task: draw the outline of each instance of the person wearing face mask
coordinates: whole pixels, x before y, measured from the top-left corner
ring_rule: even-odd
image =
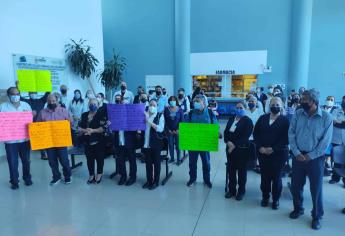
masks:
[[[135,95],[133,103],[135,104],[140,103],[140,98],[141,94],[145,93],[144,92],[144,88],[142,86],[138,86],[137,91],[137,95]]]
[[[333,111],[332,113],[333,123],[332,147],[333,147],[341,145],[345,145],[345,96],[344,96],[341,103],[341,107],[338,108],[334,110]],[[340,177],[333,169],[333,173],[330,181],[329,182],[330,184],[334,184],[339,182],[341,178]],[[345,178],[342,178],[342,180],[344,188],[345,188]],[[333,164],[333,168],[337,168],[338,166]],[[331,157],[333,156],[333,152],[331,152]]]
[[[23,140],[6,141],[5,146],[7,161],[9,168],[11,189],[15,190],[19,188],[18,158],[20,157],[22,163],[23,173],[23,179],[26,186],[29,186],[33,184],[31,179],[30,166],[30,146],[29,139],[21,139]],[[20,101],[20,95],[19,90],[15,87],[11,87],[7,89],[7,95],[10,101],[0,104],[0,112],[31,112],[32,110],[29,104],[23,101]]]
[[[332,113],[337,107],[335,105],[335,97],[333,96],[327,96],[325,103],[321,108],[327,112],[332,114]]]
[[[137,167],[135,151],[136,147],[136,137],[137,131],[125,131],[119,130],[121,131],[114,131],[114,146],[117,151],[118,156],[116,164],[119,170],[120,178],[118,185],[124,185],[128,186],[132,185],[136,182],[137,174]],[[124,104],[123,96],[119,95],[115,95],[115,103],[121,105],[119,104]],[[126,162],[127,157],[129,162],[129,179],[127,179]]]
[[[289,120],[290,122],[297,109],[302,109],[302,107],[300,105],[300,97],[298,93],[293,93],[289,96],[291,96],[291,98],[289,102],[286,110],[287,116]]]
[[[168,145],[169,149],[170,161],[168,162],[172,163],[175,162],[175,157],[174,153],[176,149],[177,161],[177,165],[181,164],[180,163],[180,151],[178,145],[178,133],[179,123],[184,121],[183,120],[183,113],[182,109],[178,106],[177,102],[177,98],[175,96],[171,96],[168,100],[169,105],[170,106],[165,108],[164,112],[165,124],[165,129],[168,139]]]
[[[78,130],[78,136],[85,147],[85,155],[87,159],[87,163],[89,174],[89,179],[87,180],[87,184],[100,183],[102,179],[104,162],[105,154],[105,138],[104,133],[106,129],[105,125],[106,123],[106,118],[99,113],[98,112],[99,105],[97,99],[91,98],[89,101],[89,111],[82,114],[81,119],[79,123]],[[95,160],[97,164],[97,173],[95,176]]]
[[[162,88],[162,92],[163,96],[168,96],[166,88]]]
[[[248,108],[246,110],[246,116],[250,118],[252,120],[254,127],[256,123],[260,116],[264,114],[262,110],[261,110],[257,107],[257,103],[259,102],[255,96],[251,95],[248,100],[247,104]],[[249,140],[250,144],[249,150],[248,154],[249,154],[248,158],[249,168],[254,170],[255,172],[260,173],[260,168],[257,162],[257,154],[255,144],[253,140],[253,135],[251,135]]]
[[[267,99],[267,95],[264,93],[263,92],[263,87],[257,87],[256,90],[255,96],[258,100],[259,101],[264,105]]]
[[[296,219],[304,214],[303,201],[303,188],[306,182],[307,175],[309,179],[313,206],[311,227],[316,230],[320,229],[321,225],[320,221],[324,213],[323,209],[322,190],[325,156],[325,151],[330,143],[332,138],[333,124],[332,116],[328,113],[322,110],[319,106],[319,94],[315,89],[303,91],[301,102],[301,106],[303,109],[297,110],[291,121],[289,132],[289,142],[291,150],[293,154],[292,169],[291,191],[293,198],[294,209],[290,214],[290,218]]]
[[[251,119],[246,115],[246,105],[245,101],[241,101],[236,104],[235,115],[231,116],[228,121],[226,127],[224,131],[224,141],[226,144],[227,166],[227,175],[229,176],[228,189],[225,195],[225,198],[229,198],[234,197],[239,201],[243,199],[246,190],[247,172],[247,164],[249,152],[249,138],[253,131],[253,123]]]
[[[114,96],[114,100],[115,100],[115,96],[118,95],[122,96],[125,104],[132,104],[134,101],[134,96],[132,92],[128,90],[127,91],[127,86],[126,82],[121,82],[120,86],[120,90],[116,92],[115,92]]]
[[[106,119],[107,119],[107,101],[105,99],[105,95],[102,93],[98,93],[96,96],[96,97],[98,104],[98,113],[101,115]]]
[[[189,151],[189,172],[190,178],[188,182],[187,181],[187,186],[190,187],[194,185],[197,179],[197,165],[198,157],[201,157],[203,173],[203,177],[204,183],[208,188],[212,188],[212,184],[210,180],[210,152],[204,151]],[[208,109],[206,105],[205,106],[205,101],[203,96],[199,94],[195,96],[194,101],[193,99],[194,108],[189,114],[188,123],[195,123],[214,124],[218,123],[216,118],[212,111],[213,110]]]
[[[85,101],[81,96],[81,91],[77,89],[77,90],[74,91],[74,96],[68,107],[68,111],[73,120],[72,123],[72,137],[73,145],[75,146],[79,146],[77,136],[77,132],[78,124],[81,118],[81,115],[89,109],[86,106]]]
[[[163,95],[162,88],[160,85],[156,85],[158,86],[155,86],[155,97],[154,95],[153,99],[157,100],[158,110],[159,113],[163,113],[165,108],[166,107],[170,104],[168,104],[168,99],[167,97]]]
[[[146,172],[147,182],[143,186],[144,189],[152,190],[158,187],[160,178],[161,162],[161,152],[163,145],[163,135],[165,124],[164,114],[158,112],[157,103],[156,99],[152,99],[149,104],[149,110],[146,114],[146,129],[144,135],[144,151],[146,166]]]
[[[61,180],[61,174],[59,170],[59,162],[63,168],[64,180],[65,184],[70,184],[72,180],[71,177],[71,169],[69,160],[68,156],[67,147],[54,147],[46,149],[48,157],[48,161],[52,171],[53,177],[50,183],[51,186],[58,184]],[[71,122],[72,120],[67,110],[61,106],[58,107],[56,95],[50,94],[47,99],[47,108],[43,109],[39,114],[37,120],[39,122],[54,121],[67,120]]]
[[[68,100],[67,95],[68,87],[65,85],[61,85],[60,88],[61,98],[60,103],[65,107],[69,106],[68,105]]]
[[[42,109],[44,108],[47,98],[50,93],[51,92],[47,92],[40,98],[37,97],[37,92],[29,92],[29,99],[27,99],[23,97],[20,98],[20,100],[25,102],[29,104],[32,110],[33,114],[33,122],[36,122],[37,118],[37,116]],[[42,150],[41,153],[41,159],[44,160],[48,160],[47,157],[47,156],[44,150]]]
[[[265,113],[269,113],[270,111],[269,107],[270,101],[271,98],[274,97],[274,90],[273,85],[269,85],[268,88],[267,93],[267,97],[266,101],[264,105],[264,111]]]
[[[186,117],[187,117],[190,111],[190,103],[189,99],[185,94],[185,90],[182,88],[181,87],[178,91],[178,95],[177,99],[178,99],[177,101],[179,105],[179,106],[182,110],[185,118]]]
[[[144,104],[145,104],[145,110],[146,112],[149,106],[148,97],[149,96],[145,93],[142,93],[139,98],[139,102],[137,103]]]
[[[258,120],[255,126],[253,135],[258,152],[261,174],[261,186],[260,186],[262,193],[261,207],[267,207],[269,203],[270,195],[272,193],[272,209],[277,210],[279,207],[279,201],[282,190],[282,171],[285,163],[288,159],[288,138],[289,120],[282,113],[283,101],[278,97],[273,97],[270,102],[270,113],[261,116]]]

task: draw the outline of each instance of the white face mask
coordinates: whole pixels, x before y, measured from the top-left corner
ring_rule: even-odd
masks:
[[[151,106],[149,108],[149,112],[152,114],[156,114],[157,112],[157,107]]]
[[[334,101],[328,100],[326,102],[326,106],[329,107],[333,107],[334,105]]]
[[[89,93],[88,95],[87,93],[87,98],[91,99],[96,97],[91,93]]]
[[[10,100],[12,103],[16,103],[20,101],[20,96],[18,95],[12,95],[10,96]]]
[[[37,98],[37,94],[31,94],[28,96],[32,99],[36,99]]]
[[[99,104],[102,104],[103,103],[102,98],[98,97],[96,98]]]
[[[268,89],[269,93],[273,93],[273,88],[270,88]]]

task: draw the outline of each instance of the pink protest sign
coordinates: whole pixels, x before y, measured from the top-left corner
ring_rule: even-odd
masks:
[[[33,122],[32,121],[33,117],[31,112],[0,112],[0,141],[11,141],[24,139],[29,138],[28,129],[28,125]]]

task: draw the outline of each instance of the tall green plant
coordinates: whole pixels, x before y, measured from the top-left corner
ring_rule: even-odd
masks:
[[[102,84],[106,89],[106,90],[110,90],[119,86],[123,78],[123,73],[126,68],[127,65],[125,61],[125,58],[120,55],[119,53],[117,54],[113,51],[113,56],[111,60],[104,63],[104,69],[100,75],[100,80]]]
[[[86,40],[80,39],[77,43],[75,40],[71,39],[71,43],[65,45],[65,52],[67,56],[67,59],[71,67],[73,72],[80,76],[81,76],[82,79],[89,78],[94,71],[95,73],[95,68],[98,64],[99,62],[94,55],[90,52],[91,48],[90,46],[86,45],[85,44]]]

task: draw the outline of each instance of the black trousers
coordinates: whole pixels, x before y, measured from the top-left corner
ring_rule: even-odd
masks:
[[[95,175],[95,160],[97,163],[97,174],[102,174],[103,172],[104,163],[105,153],[105,147],[104,142],[101,141],[94,145],[86,144],[85,147],[85,153],[87,160],[87,164],[90,177],[91,176]]]
[[[154,148],[144,148],[144,152],[146,165],[146,170],[147,182],[151,184],[154,183],[159,184],[161,167],[161,154],[160,156],[161,151],[160,149]]]
[[[239,193],[240,194],[244,194],[245,192],[245,187],[247,180],[247,166],[248,152],[248,148],[235,148],[230,155],[229,153],[228,155],[228,150],[226,148],[227,158],[227,169],[229,177],[229,182],[228,189],[229,187],[229,192],[233,194]],[[237,184],[238,186],[238,191],[237,190]]]
[[[303,205],[303,189],[306,182],[306,177],[308,176],[310,184],[310,190],[312,198],[313,207],[312,211],[312,215],[313,219],[321,219],[324,213],[323,206],[323,193],[322,189],[324,169],[324,163],[326,157],[322,156],[315,159],[305,162],[297,161],[294,157],[292,165],[292,173],[291,190],[293,197],[294,210],[304,210]]]
[[[135,149],[133,148],[127,148],[124,146],[120,146],[118,152],[119,150],[119,155],[117,165],[118,163],[119,172],[122,178],[127,178],[126,163],[126,157],[128,157],[129,165],[129,177],[132,179],[136,179],[137,171],[137,166],[135,153]]]
[[[262,192],[262,199],[269,199],[272,192],[272,200],[277,202],[280,198],[282,190],[282,171],[285,163],[287,159],[287,152],[268,156],[259,154],[259,161],[261,173],[261,183],[260,187]]]

